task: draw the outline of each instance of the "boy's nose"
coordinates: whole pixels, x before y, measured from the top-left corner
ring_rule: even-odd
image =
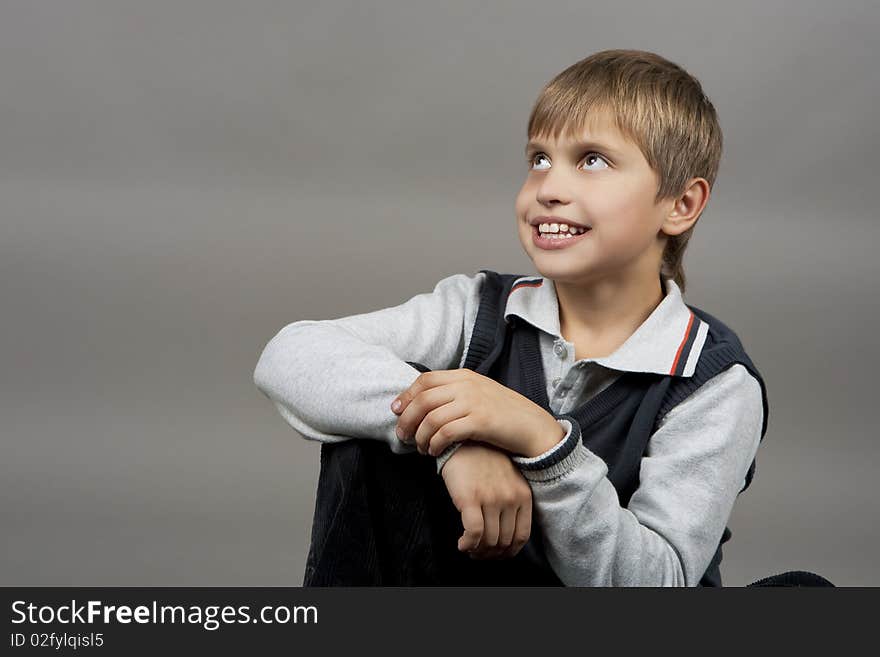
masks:
[[[560,174],[548,173],[538,187],[536,193],[536,199],[541,203],[545,205],[550,205],[556,203],[567,203],[571,200],[569,191],[570,187],[569,183],[565,181],[565,176]]]

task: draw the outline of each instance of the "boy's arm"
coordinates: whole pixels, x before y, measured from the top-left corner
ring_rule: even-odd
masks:
[[[383,439],[395,453],[417,453],[415,446],[403,443],[394,435],[398,417],[389,409],[393,399],[415,381],[420,372],[406,361],[420,363],[433,370],[460,367],[466,353],[479,304],[480,289],[486,274],[479,272],[473,275],[454,274],[439,281],[432,292],[417,295],[400,305],[368,313],[328,320],[302,320],[287,325],[271,339],[263,350],[254,372],[254,383],[274,404],[283,418],[305,438],[322,442],[337,442],[353,438]]]
[[[615,486],[607,479],[607,464],[582,444],[579,425],[571,417],[569,438],[536,458],[512,457],[533,489],[534,517],[544,533],[546,558],[557,575],[566,586],[697,586],[714,554],[759,445],[764,414],[760,384],[741,364],[735,364],[706,383],[667,414],[651,438],[640,466],[640,482],[626,509],[621,507]]]

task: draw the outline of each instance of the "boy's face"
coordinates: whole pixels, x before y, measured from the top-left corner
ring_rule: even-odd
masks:
[[[624,281],[634,277],[657,281],[666,235],[662,229],[667,215],[674,207],[674,200],[654,202],[659,180],[636,144],[625,138],[604,115],[597,114],[590,126],[573,137],[562,134],[558,140],[536,139],[529,142],[526,153],[527,169],[526,179],[516,198],[515,207],[520,242],[542,276],[561,282],[586,283],[608,278]],[[535,244],[533,234],[537,227],[532,225],[539,216],[561,217],[592,229],[563,249],[545,249]]]

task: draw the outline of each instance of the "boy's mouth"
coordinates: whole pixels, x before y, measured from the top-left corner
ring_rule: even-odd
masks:
[[[563,249],[583,240],[591,232],[591,228],[587,227],[585,231],[579,234],[575,235],[565,232],[541,234],[538,224],[532,227],[532,240],[534,245],[544,250],[556,250]]]

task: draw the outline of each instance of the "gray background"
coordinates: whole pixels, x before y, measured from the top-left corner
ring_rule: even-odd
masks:
[[[612,3],[526,2],[133,2],[4,2],[0,8],[0,301],[3,309],[0,348],[0,515],[5,543],[0,578],[3,585],[298,585],[303,581],[320,450],[291,429],[251,382],[264,343],[290,321],[344,316],[394,305],[431,288],[443,276],[485,268],[527,274],[533,271],[515,232],[513,201],[524,175],[525,120],[542,85],[568,65],[597,50],[622,47],[655,50],[697,75],[719,112],[726,143],[718,180],[687,254],[688,302],[719,316],[737,331],[768,383],[771,413],[754,483],[736,502],[722,571],[726,585],[741,585],[783,569],[811,569],[842,585],[880,585],[875,376],[878,368],[877,193],[880,10],[871,2]]]

